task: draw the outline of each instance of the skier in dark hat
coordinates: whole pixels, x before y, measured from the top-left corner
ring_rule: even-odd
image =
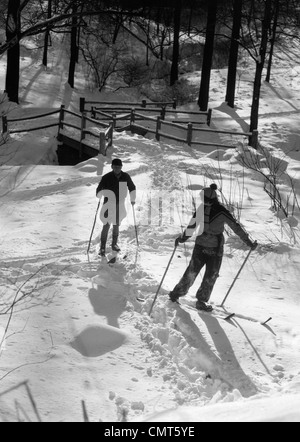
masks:
[[[103,176],[97,188],[96,194],[99,199],[104,198],[103,206],[100,214],[100,218],[103,224],[103,229],[101,235],[101,243],[99,255],[105,257],[106,253],[106,245],[110,228],[113,224],[112,245],[112,250],[115,252],[120,252],[120,249],[118,245],[119,229],[121,223],[127,215],[125,204],[126,198],[129,190],[130,194],[131,204],[134,205],[136,198],[136,187],[129,174],[122,171],[123,165],[122,161],[119,159],[114,159],[112,162],[112,172],[109,173]]]
[[[217,185],[213,184],[208,188],[204,188],[204,208],[201,204],[195,213],[190,224],[184,233],[180,237],[176,239],[176,244],[183,243],[187,241],[193,234],[198,227],[202,228],[202,233],[197,236],[196,243],[191,261],[185,273],[180,281],[169,295],[171,302],[177,302],[179,298],[185,296],[194,283],[202,268],[206,265],[206,271],[201,285],[196,296],[197,298],[196,309],[211,312],[214,308],[208,304],[221,267],[224,251],[224,235],[225,223],[243,240],[245,244],[253,249],[257,248],[257,243],[250,240],[249,236],[226,208],[220,204],[217,194]],[[197,215],[201,210],[204,211],[204,227],[202,218],[201,226]]]

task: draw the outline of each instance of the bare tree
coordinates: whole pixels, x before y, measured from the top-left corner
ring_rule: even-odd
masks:
[[[262,77],[263,71],[265,64],[268,45],[269,37],[269,31],[271,26],[272,16],[272,6],[273,0],[266,0],[265,5],[264,16],[262,24],[262,30],[261,41],[258,53],[256,59],[256,70],[254,83],[253,98],[252,103],[251,112],[250,133],[258,129],[259,111],[260,97],[262,81]]]
[[[208,4],[207,25],[206,36],[203,59],[202,70],[201,82],[198,103],[201,111],[206,111],[208,107],[211,72],[212,68],[214,46],[217,17],[218,0],[210,0]]]
[[[88,77],[93,80],[92,81],[91,87],[97,87],[100,91],[105,87],[110,76],[118,72],[120,68],[120,64],[123,53],[126,53],[126,43],[120,39],[113,45],[114,32],[111,32],[111,27],[106,24],[104,20],[99,17],[96,19],[90,19],[87,30],[84,28],[82,33],[80,49],[87,66]]]
[[[8,7],[6,26],[6,32],[7,40],[15,43],[13,46],[8,48],[7,55],[7,64],[6,87],[6,91],[10,100],[17,103],[19,102],[19,81],[20,59],[20,49],[19,36],[21,32],[21,28],[20,11],[21,7],[20,0],[9,0]]]
[[[74,87],[75,75],[76,65],[78,58],[78,28],[79,30],[77,13],[78,11],[78,6],[76,2],[75,1],[72,8],[73,16],[71,20],[72,21],[71,30],[71,35],[70,58],[69,71],[68,82],[72,89]]]
[[[50,35],[50,29],[46,29],[45,33],[44,46],[43,60],[43,64],[47,69],[48,61],[48,50]],[[51,19],[52,15],[52,0],[48,0],[48,5],[47,18],[50,19]]]
[[[241,27],[242,19],[242,12],[243,0],[234,0],[233,13],[233,25],[232,30],[230,52],[228,66],[227,90],[226,95],[226,102],[230,107],[234,108],[235,100],[236,81],[237,75],[237,69],[239,49],[239,44]]]
[[[1,95],[0,93],[0,117],[4,117],[5,116],[12,110],[12,106],[8,101],[8,97],[6,93],[2,93]],[[0,126],[1,131],[0,132],[0,147],[4,145],[7,142],[8,138],[8,133],[4,131],[2,126]],[[0,149],[0,166],[4,164],[2,160],[1,162],[1,157],[3,157],[3,153]]]
[[[27,20],[23,27],[22,20],[26,16],[25,11],[26,7],[30,6],[41,5],[41,3],[37,3],[33,0],[8,0],[6,27],[6,41],[0,47],[0,55],[7,52],[7,64],[6,89],[10,101],[18,103],[19,99],[20,53],[20,43],[24,38],[55,30],[66,30],[73,26],[76,17],[100,16],[98,14],[118,14],[120,11],[115,11],[110,8],[104,10],[98,7],[96,2],[95,8],[90,7],[91,4],[82,0],[68,0],[57,7],[56,11],[57,13],[49,18],[46,11],[41,10],[41,13],[36,14],[35,20]],[[74,12],[73,5],[79,6],[77,12]],[[31,18],[35,14],[29,14]]]
[[[176,0],[175,4],[174,13],[174,33],[173,52],[172,65],[171,70],[170,85],[172,86],[178,81],[179,77],[178,69],[179,61],[179,53],[180,45],[179,41],[180,33],[181,20],[182,6],[182,0]]]

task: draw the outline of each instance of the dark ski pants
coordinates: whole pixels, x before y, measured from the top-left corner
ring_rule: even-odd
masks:
[[[105,248],[106,246],[107,241],[109,232],[111,225],[111,224],[106,223],[103,227],[101,235],[101,248]],[[115,245],[117,245],[119,234],[119,225],[113,225],[112,243],[113,247]]]
[[[204,302],[208,302],[211,296],[213,289],[218,277],[222,262],[223,256],[218,256],[218,251],[213,249],[208,249],[196,244],[190,264],[182,278],[172,292],[173,298],[185,296],[194,283],[203,267],[206,266],[206,269],[201,286],[196,294],[197,300]]]

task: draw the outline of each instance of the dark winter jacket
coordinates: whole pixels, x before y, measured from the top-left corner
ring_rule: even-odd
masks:
[[[198,227],[203,232],[196,237],[196,244],[205,248],[217,249],[220,254],[223,253],[225,224],[227,224],[250,248],[253,244],[245,230],[240,225],[226,208],[218,203],[216,203],[211,206],[204,206],[204,226],[196,226],[196,212],[188,228],[188,236],[185,231],[182,239],[185,241],[190,238],[192,234]]]
[[[101,197],[100,192],[107,190],[111,191],[115,194],[116,198],[116,203],[119,204],[124,202],[127,196],[129,190],[130,194],[131,202],[135,202],[136,196],[136,187],[128,173],[122,172],[121,173],[120,177],[117,177],[113,171],[103,176],[97,188],[96,193],[97,197]],[[105,197],[104,203],[106,203],[109,198]]]

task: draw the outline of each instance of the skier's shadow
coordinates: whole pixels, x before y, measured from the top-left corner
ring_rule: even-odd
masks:
[[[89,290],[89,299],[94,310],[97,315],[106,317],[108,325],[118,328],[120,328],[119,323],[119,319],[122,314],[126,309],[127,301],[126,297],[124,296],[124,292],[126,288],[124,282],[120,281],[115,281],[110,278],[103,283],[97,284],[97,288],[94,287]]]
[[[250,397],[257,394],[257,388],[243,370],[237,359],[231,344],[224,330],[220,324],[218,319],[205,313],[199,315],[206,326],[207,330],[211,337],[215,348],[215,352],[208,342],[206,337],[198,320],[194,320],[187,311],[181,309],[177,311],[177,316],[180,320],[177,325],[181,332],[185,337],[189,345],[200,350],[202,355],[201,359],[202,363],[208,360],[209,362],[208,366],[202,368],[207,368],[210,375],[218,377],[229,385],[233,389],[238,389],[243,397]],[[209,365],[213,365],[213,372],[209,366]]]
[[[259,391],[249,376],[246,375],[239,362],[235,354],[234,350],[230,341],[224,330],[220,324],[218,319],[212,316],[202,314],[201,318],[205,324],[210,335],[213,341],[218,354],[222,361],[222,377],[230,383],[239,390],[243,397],[249,397],[254,396]]]

